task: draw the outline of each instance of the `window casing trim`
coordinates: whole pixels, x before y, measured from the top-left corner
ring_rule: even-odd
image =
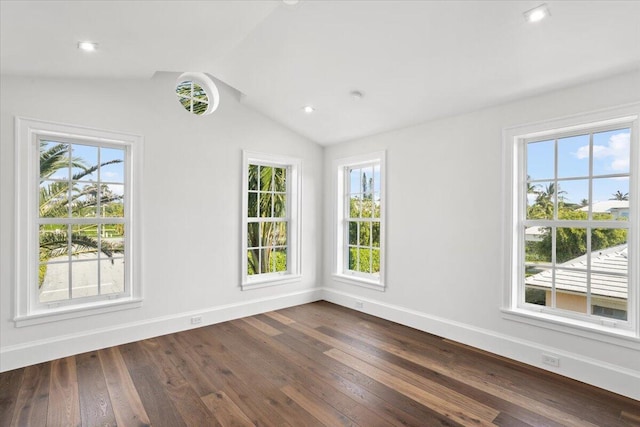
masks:
[[[343,158],[335,160],[333,169],[336,177],[334,200],[336,201],[334,223],[334,241],[333,272],[332,276],[336,281],[377,290],[384,291],[386,287],[386,248],[385,244],[386,220],[386,151],[379,151]],[[345,268],[348,254],[346,249],[347,233],[345,223],[348,219],[345,213],[345,195],[347,191],[348,179],[346,175],[346,169],[352,167],[365,166],[371,164],[380,164],[380,216],[379,220],[380,226],[380,270],[377,276],[370,274],[352,271]]]
[[[609,327],[592,323],[588,323],[572,319],[551,314],[533,312],[530,310],[515,308],[510,309],[501,308],[502,319],[530,325],[572,335],[579,336],[623,347],[640,350],[640,338],[632,330],[620,329],[612,331]]]
[[[242,171],[242,195],[241,266],[241,290],[247,290],[298,282],[302,280],[301,265],[301,190],[302,186],[301,173],[302,161],[297,158],[243,150]],[[248,173],[249,164],[286,168],[288,172],[287,181],[287,199],[286,218],[289,223],[287,234],[287,272],[266,273],[248,276],[247,247],[247,228],[249,220],[248,213],[248,194],[249,190]]]
[[[640,337],[639,293],[640,265],[640,211],[639,207],[640,189],[640,178],[638,136],[639,128],[640,102],[615,108],[571,116],[550,121],[528,124],[504,129],[503,134],[503,242],[503,288],[502,306],[503,318],[536,325],[553,325],[552,329],[605,341],[618,338],[637,342]],[[628,238],[629,253],[631,257],[629,262],[628,321],[603,318],[596,320],[587,320],[582,316],[567,312],[552,311],[541,306],[534,307],[519,301],[519,294],[524,285],[519,279],[523,276],[524,260],[520,249],[523,238],[520,234],[521,218],[526,210],[526,196],[520,192],[527,180],[523,144],[550,136],[557,138],[575,135],[585,131],[596,132],[618,126],[631,127],[631,147],[630,160],[631,168],[629,176],[630,212]],[[585,226],[585,222],[577,224],[571,221],[562,221],[563,225],[570,226],[574,225]],[[609,223],[613,228],[620,224]]]
[[[27,118],[15,117],[15,126],[15,238],[16,258],[15,256],[14,322],[17,327],[67,319],[129,308],[140,307],[142,300],[142,290],[140,277],[141,265],[141,231],[139,227],[141,215],[141,206],[137,199],[142,181],[142,163],[143,141],[142,136]],[[38,187],[39,176],[38,167],[38,141],[44,138],[50,138],[67,143],[77,143],[107,147],[126,148],[125,184],[128,190],[125,194],[125,202],[131,212],[125,225],[129,231],[125,237],[126,257],[126,281],[125,292],[96,298],[90,298],[74,301],[47,304],[37,302],[37,292],[32,285],[36,283],[36,266],[38,262],[35,249],[39,245],[37,228],[38,224],[38,196],[33,189]]]

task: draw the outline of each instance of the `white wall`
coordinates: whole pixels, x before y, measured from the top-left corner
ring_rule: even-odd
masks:
[[[189,115],[176,101],[174,91],[175,75],[160,74],[150,80],[88,80],[48,79],[1,76],[0,223],[0,369],[5,370],[58,357],[191,327],[189,320],[192,315],[201,313],[205,324],[319,299],[320,291],[314,288],[319,281],[322,252],[316,247],[321,238],[322,151],[321,147],[243,106],[233,89],[220,84],[221,100],[219,108],[212,116],[200,117]],[[16,328],[13,323],[14,251],[14,116],[20,116],[144,135],[144,185],[142,190],[143,226],[143,259],[142,270],[144,301],[141,308],[34,326]],[[302,213],[302,282],[242,292],[240,288],[241,179],[242,149],[286,155],[302,159],[303,204]]]
[[[501,251],[502,220],[501,165],[503,128],[636,102],[640,99],[640,73],[636,72],[479,111],[427,123],[329,147],[325,151],[325,286],[324,298],[353,308],[356,300],[364,301],[364,311],[541,367],[542,350],[561,356],[561,365],[557,372],[640,399],[640,341],[610,344],[504,319],[501,312],[503,281]],[[380,150],[387,150],[387,291],[382,293],[332,280],[333,234],[335,171],[333,165],[335,159]]]
[[[326,148],[322,148],[240,105],[235,91],[221,86],[221,108],[204,119],[186,114],[173,97],[173,77],[166,75],[149,80],[75,80],[1,76],[0,205],[0,371],[42,361],[191,327],[189,317],[201,313],[206,324],[321,298],[351,307],[364,300],[364,311],[538,366],[542,350],[562,356],[559,373],[640,399],[640,345],[621,346],[505,320],[500,313],[502,283],[501,256],[501,149],[503,128],[638,101],[640,72],[586,85]],[[13,235],[14,211],[13,119],[15,115],[140,134],[145,137],[143,308],[43,325],[15,328],[12,320],[14,249]],[[302,283],[243,292],[239,289],[241,148],[303,158]],[[384,293],[331,281],[334,205],[332,160],[382,149],[387,150],[387,289]]]

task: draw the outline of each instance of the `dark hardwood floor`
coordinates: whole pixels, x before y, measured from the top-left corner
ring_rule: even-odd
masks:
[[[640,402],[633,400],[403,326],[325,302],[309,304],[61,359],[0,374],[0,426],[251,426],[454,426],[640,426]]]

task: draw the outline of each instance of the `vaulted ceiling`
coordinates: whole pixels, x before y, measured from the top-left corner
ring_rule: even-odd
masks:
[[[242,102],[320,144],[330,144],[496,104],[640,68],[640,1],[546,1],[552,16],[536,24],[526,23],[522,13],[545,1],[370,1],[364,0],[322,1],[302,0],[291,6],[279,0],[231,1],[1,1],[0,6],[0,66],[3,74],[81,78],[150,78],[156,71],[203,71],[243,93]],[[86,55],[76,48],[81,39],[99,42],[98,51]],[[305,114],[301,107],[312,104],[315,113]],[[349,94],[355,89],[365,95],[359,100]]]

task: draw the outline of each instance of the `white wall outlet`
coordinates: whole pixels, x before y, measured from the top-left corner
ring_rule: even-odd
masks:
[[[202,316],[194,316],[190,318],[191,324],[198,324],[202,323]]]
[[[560,359],[559,357],[547,354],[542,354],[542,361],[544,364],[556,367],[559,367],[560,363]]]
[[[364,303],[361,301],[356,301],[355,304],[355,308],[360,309],[362,309],[364,307]]]

